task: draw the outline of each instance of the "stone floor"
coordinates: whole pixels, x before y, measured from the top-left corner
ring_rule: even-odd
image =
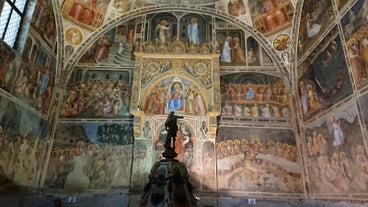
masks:
[[[83,196],[66,196],[44,195],[0,195],[0,207],[53,207],[53,201],[59,198],[62,202],[62,207],[139,207],[140,195],[131,195],[121,194],[119,195],[105,195]],[[291,201],[269,200],[264,200],[258,199],[250,200],[246,198],[236,197],[199,196],[198,197],[198,202],[196,207],[270,207],[367,207],[368,203],[362,204],[346,202],[328,202],[311,200],[309,201]]]

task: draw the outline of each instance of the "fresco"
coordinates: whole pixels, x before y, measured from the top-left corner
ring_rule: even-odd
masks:
[[[233,127],[227,127],[223,126],[218,128],[218,134],[216,139],[217,155],[217,166],[218,190],[251,191],[274,193],[302,193],[301,172],[294,134],[291,130],[287,129],[257,128]]]
[[[55,81],[56,66],[56,62],[53,54],[49,53],[47,49],[41,45],[36,52],[35,50],[31,53],[38,53],[34,61],[30,59],[24,58],[22,60],[19,67],[19,71],[15,80],[13,90],[13,94],[19,98],[24,102],[39,110],[43,113],[47,114],[50,107],[50,102],[52,97],[52,93]]]
[[[122,13],[124,13],[130,10],[131,6],[131,5],[133,1],[129,0],[113,0],[112,7]]]
[[[95,43],[93,43],[89,49],[85,52],[80,60],[80,63],[87,63],[108,64],[112,63],[122,65],[134,65],[131,59],[133,60],[134,52],[137,51],[136,41],[140,49],[139,39],[135,40],[134,37],[134,26],[130,27],[128,33],[126,27],[119,26],[116,28],[114,28],[108,32],[100,36]],[[66,34],[66,38],[72,38],[67,41],[74,45],[71,41],[73,36]],[[78,35],[76,36],[80,39],[74,43],[78,43],[82,36]]]
[[[222,31],[216,33],[217,42],[216,43],[216,49],[220,55],[220,64],[223,65],[246,65],[246,58],[245,45],[244,41],[243,32],[239,31]]]
[[[125,71],[108,72],[104,71],[94,71],[92,70],[84,73],[85,77],[71,82],[67,85],[66,92],[59,115],[62,117],[107,117],[111,118],[122,117],[130,117],[130,99],[131,89],[129,85],[130,73]],[[76,70],[75,76],[82,74],[82,70]]]
[[[236,74],[221,77],[221,118],[234,117],[238,119],[251,118],[290,118],[291,114],[290,109],[290,105],[289,94],[286,90],[282,80],[276,77],[273,77],[260,74]],[[241,82],[237,83],[237,80],[241,80]]]
[[[77,28],[75,27],[71,27],[67,29],[65,33],[65,38],[68,43],[72,45],[77,45],[81,44],[81,43],[83,39],[83,35],[81,31]]]
[[[20,56],[15,53],[8,45],[1,41],[0,42],[0,87],[5,90],[9,92],[11,92],[19,65],[21,61]]]
[[[24,193],[32,191],[37,187],[42,168],[45,160],[45,155],[43,150],[46,142],[42,140],[44,136],[44,131],[46,127],[46,121],[42,119],[26,109],[2,97],[0,100],[0,180],[0,192],[7,193]]]
[[[299,59],[304,54],[312,47],[314,46],[315,42],[319,40],[321,36],[326,30],[335,18],[334,12],[332,7],[331,0],[322,1],[316,0],[312,0],[308,1],[304,1],[300,23],[299,35],[298,44],[298,49]]]
[[[339,193],[363,193],[368,191],[367,179],[368,169],[367,155],[365,150],[358,118],[358,114],[355,102],[351,101],[342,105],[328,113],[316,121],[309,124],[305,127],[304,141],[307,154],[307,159],[311,188],[312,193],[334,194]],[[355,133],[349,133],[353,131]]]
[[[346,44],[347,56],[353,73],[353,77],[355,81],[356,87],[360,88],[368,84],[368,31],[367,21],[368,9],[368,1],[359,0],[346,14],[341,20],[343,27],[344,33],[346,40]]]
[[[38,0],[32,17],[31,24],[32,28],[34,28],[39,35],[48,43],[51,48],[54,48],[55,44],[56,36],[56,28],[55,17],[52,5],[52,1],[42,0]]]
[[[131,186],[132,189],[138,189],[142,190],[144,188],[142,188],[147,182],[149,173],[153,164],[149,158],[148,157],[149,149],[152,144],[145,140],[141,140],[137,139],[135,140],[134,141],[133,164],[132,175]]]
[[[299,93],[301,106],[303,113],[304,120],[311,118],[323,110],[330,107],[352,94],[352,88],[346,63],[339,35],[338,34],[336,26],[308,57],[306,61],[300,66],[299,70],[304,72],[299,81]]]
[[[50,160],[45,181],[45,186],[49,188],[62,189],[66,192],[81,192],[87,190],[110,190],[114,188],[128,188],[130,181],[132,154],[133,132],[132,123],[66,123],[58,124],[50,157]]]
[[[254,27],[266,36],[274,33],[291,25],[294,10],[292,3],[288,0],[265,0],[261,1],[257,0],[248,0],[248,4],[250,11],[250,13]]]
[[[152,90],[150,90],[142,100],[142,103],[140,108],[144,110],[147,115],[153,115],[166,114],[170,111],[176,111],[192,115],[197,115],[202,116],[206,114],[207,110],[207,105],[200,91],[197,86],[193,85],[190,80],[183,78],[175,77],[171,77],[163,80],[155,85],[156,86],[151,86]],[[145,78],[142,81],[143,86],[145,83]]]
[[[361,112],[360,112],[364,120],[364,123],[363,123],[366,129],[368,130],[368,107],[365,106],[368,106],[368,93],[365,93],[365,94],[359,97],[359,102],[361,107],[360,108]]]
[[[188,121],[178,121],[178,125],[179,131],[178,129],[177,137],[175,143],[175,150],[178,155],[177,155],[176,159],[184,163],[187,167],[189,172],[196,172],[197,168],[194,157],[195,155],[196,143],[196,139],[195,133],[191,125],[186,122]],[[158,161],[163,158],[162,154],[165,150],[165,145],[167,134],[166,128],[163,124],[156,127],[157,129],[153,136],[153,146],[154,152],[153,163]]]
[[[102,25],[105,17],[105,14],[110,3],[110,0],[64,0],[62,7],[62,13],[65,18],[74,23],[88,30],[93,31],[98,28]]]

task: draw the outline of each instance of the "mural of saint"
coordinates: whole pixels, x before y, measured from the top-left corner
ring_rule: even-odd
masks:
[[[243,0],[230,0],[228,4],[228,11],[230,15],[235,16],[239,16],[245,14],[245,8]]]
[[[197,45],[199,44],[199,30],[197,20],[197,18],[193,17],[188,25],[188,36],[189,42]]]
[[[158,35],[158,39],[161,43],[165,43],[170,41],[170,27],[167,21],[168,20],[161,20],[160,24],[157,25],[155,30]]]
[[[231,37],[227,37],[223,43],[223,45],[221,53],[221,62],[231,63],[231,44],[230,46],[232,38]]]
[[[184,105],[184,97],[182,84],[178,82],[176,82],[172,84],[170,98],[168,104],[168,110],[171,111],[175,111],[182,110]]]

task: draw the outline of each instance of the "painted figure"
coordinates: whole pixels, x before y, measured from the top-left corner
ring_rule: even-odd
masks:
[[[169,100],[168,106],[168,110],[173,111],[182,110],[184,105],[183,98],[183,89],[181,84],[177,82],[172,85],[171,94],[171,96]]]
[[[237,37],[235,37],[233,38],[234,46],[232,50],[233,51],[232,54],[233,59],[235,63],[246,63],[246,60],[243,48],[241,47],[239,38]]]
[[[309,13],[306,14],[307,31],[307,35],[310,39],[311,38],[317,34],[318,34],[321,28],[321,25],[316,23],[315,24],[311,14]]]
[[[331,119],[333,129],[334,139],[333,146],[338,146],[344,143],[344,137],[341,127],[339,119],[338,119],[334,116],[332,116]]]
[[[222,51],[221,54],[221,62],[231,63],[231,47],[230,42],[232,39],[231,37],[227,37],[224,42],[223,45]]]
[[[162,44],[163,43],[169,42],[170,36],[169,38],[168,32],[169,34],[170,28],[168,22],[165,20],[161,20],[160,24],[157,25],[155,30],[158,34],[159,40]]]
[[[235,16],[239,16],[245,14],[245,7],[243,1],[244,0],[230,0],[228,4],[228,11],[230,15]]]
[[[194,44],[197,45],[199,44],[199,30],[197,20],[198,19],[194,17],[190,20],[192,21],[188,24],[188,36],[189,42]]]

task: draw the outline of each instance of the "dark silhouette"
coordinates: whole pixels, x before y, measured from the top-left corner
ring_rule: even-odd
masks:
[[[181,119],[185,117],[181,116],[178,116],[174,114],[176,112],[172,111],[171,111],[165,123],[165,127],[167,132],[168,132],[165,144],[165,148],[168,149],[173,148],[171,149],[175,149],[175,142],[178,129],[177,123],[177,119]],[[173,138],[173,147],[171,147],[171,138]]]

